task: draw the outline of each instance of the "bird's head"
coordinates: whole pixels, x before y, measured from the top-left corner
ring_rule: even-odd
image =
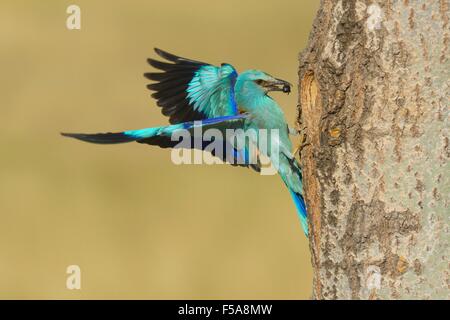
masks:
[[[258,70],[248,70],[239,75],[237,82],[237,85],[241,90],[248,91],[247,93],[252,94],[262,94],[266,95],[272,91],[280,91],[286,93],[290,93],[291,89],[291,84],[288,82],[274,77],[262,71]]]

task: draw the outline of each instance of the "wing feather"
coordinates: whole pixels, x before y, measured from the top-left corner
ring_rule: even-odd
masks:
[[[234,96],[234,85],[236,80],[237,74],[236,70],[229,64],[223,64],[219,67],[206,63],[177,56],[160,49],[155,48],[155,52],[166,61],[161,61],[150,58],[147,60],[150,65],[163,72],[149,72],[144,74],[145,78],[157,82],[147,85],[147,88],[153,92],[151,96],[157,100],[157,104],[162,110],[162,114],[169,116],[169,122],[173,124],[185,122],[238,114]]]

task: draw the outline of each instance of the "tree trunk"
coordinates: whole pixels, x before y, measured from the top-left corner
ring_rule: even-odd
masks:
[[[301,151],[306,199],[310,220],[310,245],[314,270],[313,298],[318,299],[405,299],[450,298],[448,257],[449,229],[449,140],[448,135],[449,121],[449,0],[415,0],[389,1],[363,0],[333,1],[327,0],[322,2],[312,30],[308,45],[300,57],[299,83],[299,124],[306,136],[307,142]]]

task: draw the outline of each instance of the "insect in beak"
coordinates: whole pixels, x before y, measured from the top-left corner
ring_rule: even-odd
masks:
[[[290,94],[289,93],[291,92],[291,84],[288,82],[287,81],[275,78],[275,81],[268,82],[268,86],[266,87],[268,90],[269,91],[279,91]]]
[[[289,82],[279,79],[275,78],[272,80],[268,81],[262,80],[258,80],[256,83],[261,86],[267,91],[265,92],[275,91],[279,91],[290,94],[291,90],[291,85]]]

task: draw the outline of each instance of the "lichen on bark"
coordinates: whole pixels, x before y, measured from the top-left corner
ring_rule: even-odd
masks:
[[[308,45],[299,57],[299,125],[306,134],[309,143],[301,151],[306,200],[310,217],[310,242],[314,272],[313,297],[319,299],[351,298],[355,299],[450,298],[448,249],[449,237],[449,148],[448,144],[449,114],[450,61],[448,55],[449,33],[449,1],[395,1],[343,0],[339,1],[322,1],[310,37]]]

